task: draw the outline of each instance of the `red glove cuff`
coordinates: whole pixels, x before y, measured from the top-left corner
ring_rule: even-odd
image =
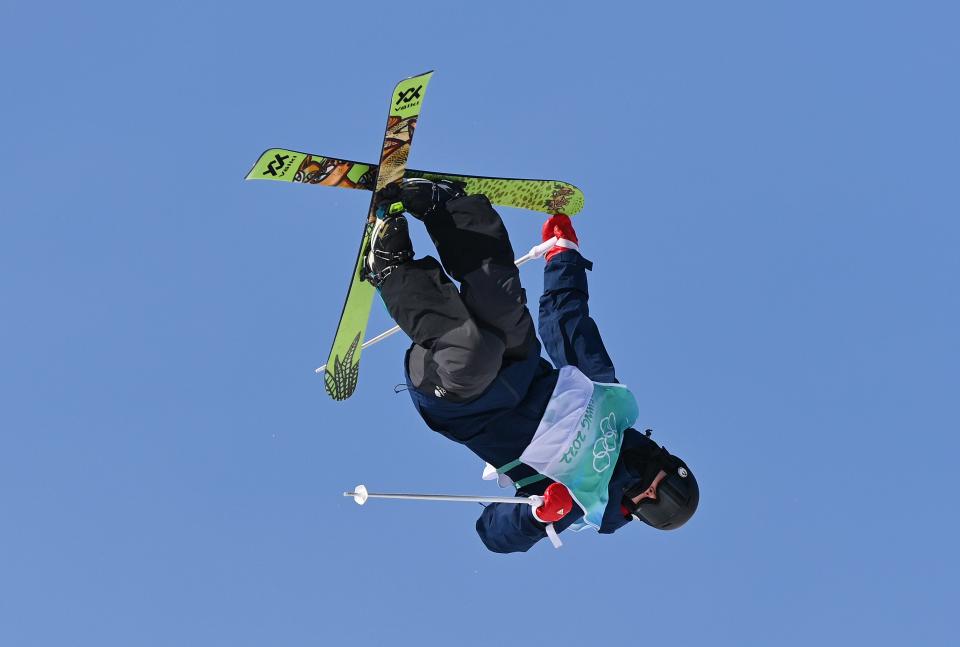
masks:
[[[570,249],[578,249],[578,238],[569,217],[561,212],[550,217],[544,224],[542,230],[542,240],[546,241],[554,237],[567,242],[567,246],[556,245],[545,254],[547,262],[554,256]]]

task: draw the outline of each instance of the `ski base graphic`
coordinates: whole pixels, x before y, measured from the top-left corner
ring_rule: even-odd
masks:
[[[524,209],[551,214],[561,212],[571,216],[582,210],[584,202],[583,192],[572,184],[556,180],[503,178],[444,173],[406,168],[404,177],[424,178],[432,180],[451,180],[465,183],[467,194],[485,194],[494,205]],[[268,180],[365,190],[372,190],[375,185],[378,165],[323,156],[285,149],[273,148],[264,152],[247,175],[245,180]]]

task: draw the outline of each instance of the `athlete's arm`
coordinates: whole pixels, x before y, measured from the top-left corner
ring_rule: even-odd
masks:
[[[544,292],[540,299],[538,329],[546,350],[557,368],[568,365],[576,366],[593,381],[612,383],[617,381],[613,364],[605,348],[595,321],[590,317],[588,303],[589,296],[586,272],[594,265],[582,256],[577,248],[569,247],[558,247],[548,252],[544,273]],[[568,218],[557,215],[548,220],[544,227],[544,237],[556,235],[564,240],[572,239],[575,247],[578,241]]]
[[[491,551],[500,553],[525,552],[540,540],[546,537],[546,525],[535,520],[529,506],[495,503],[486,506],[476,524],[477,532],[485,546]]]
[[[547,536],[546,529],[547,524],[536,519],[530,506],[499,503],[495,503],[486,506],[476,524],[477,532],[484,544],[489,550],[499,553],[525,552],[539,541]],[[581,518],[584,512],[573,503],[572,509],[553,522],[555,530],[559,533]],[[544,511],[543,516],[550,519],[550,514]],[[549,512],[558,513],[554,509]]]

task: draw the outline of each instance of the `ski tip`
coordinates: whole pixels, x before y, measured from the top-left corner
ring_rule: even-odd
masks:
[[[276,148],[268,148],[262,152],[248,172],[244,177],[244,180],[271,179],[262,176],[267,175],[262,171],[269,166],[268,161],[276,156],[286,154],[291,152],[284,149]]]
[[[578,187],[567,182],[555,181],[553,193],[545,205],[550,212],[554,214],[562,213],[571,217],[580,212],[583,208],[585,199],[583,191]]]
[[[268,148],[259,155],[253,166],[252,166],[244,177],[244,180],[259,179],[255,174],[255,172],[261,164],[263,160],[269,156],[273,151],[280,150],[275,148]]]
[[[418,84],[426,85],[431,79],[434,72],[432,69],[427,72],[404,78],[397,82],[395,89],[395,93],[414,84]]]

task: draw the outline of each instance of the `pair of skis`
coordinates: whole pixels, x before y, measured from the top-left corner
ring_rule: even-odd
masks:
[[[561,212],[571,216],[582,210],[584,199],[582,191],[572,184],[555,180],[504,178],[434,172],[407,168],[403,178],[424,178],[434,181],[445,180],[463,183],[467,194],[485,194],[494,205],[531,210],[551,214]],[[245,180],[266,180],[373,191],[379,166],[375,164],[342,159],[286,149],[274,148],[264,151],[247,175]]]
[[[411,143],[427,87],[433,71],[402,80],[394,89],[379,164],[375,165],[282,149],[267,149],[245,178],[295,182],[373,191],[353,272],[337,330],[324,373],[326,391],[334,400],[346,400],[357,388],[362,343],[371,311],[375,288],[363,278],[364,261],[370,245],[370,236],[376,221],[376,194],[389,185],[400,183],[404,177],[422,177],[436,181],[443,179],[464,182],[467,194],[484,193],[494,204],[550,213],[562,212],[572,216],[583,208],[583,194],[576,186],[560,181],[503,178],[446,174],[405,168]]]

